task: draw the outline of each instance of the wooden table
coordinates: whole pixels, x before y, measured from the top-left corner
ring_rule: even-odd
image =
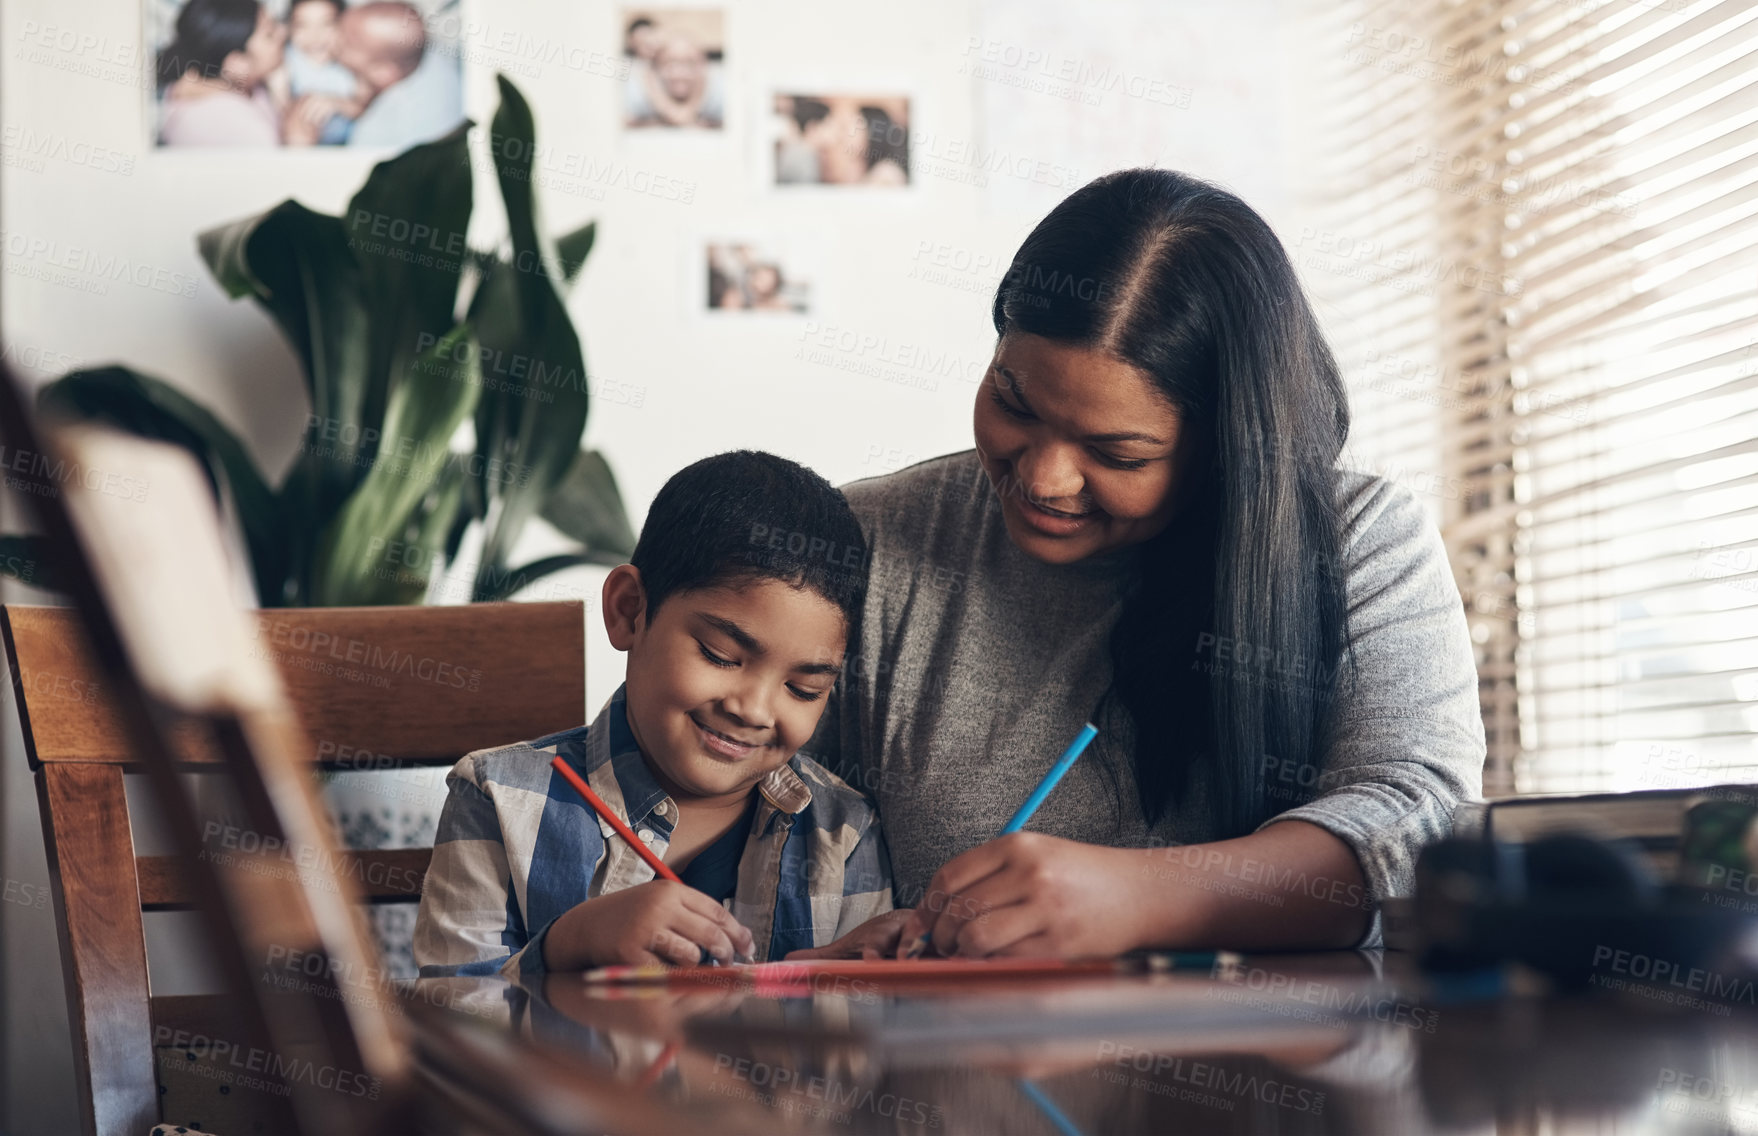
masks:
[[[1513,994],[1481,979],[1435,985],[1418,976],[1407,955],[1339,952],[1304,956],[1257,956],[1228,971],[1019,983],[999,988],[880,989],[842,984],[790,996],[736,990],[604,992],[563,974],[528,988],[494,979],[424,980],[418,995],[643,1091],[664,1117],[659,1130],[716,1132],[1097,1134],[1102,1133],[1687,1133],[1758,1130],[1758,1011],[1744,990],[1705,1006],[1661,985],[1590,997],[1562,998]]]

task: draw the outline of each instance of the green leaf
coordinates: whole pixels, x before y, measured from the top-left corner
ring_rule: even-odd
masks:
[[[419,602],[425,592],[427,576],[396,570],[399,558],[386,556],[389,542],[415,543],[438,554],[438,535],[446,532],[460,501],[459,473],[450,472],[465,455],[450,452],[449,440],[475,407],[481,384],[474,351],[468,350],[469,326],[461,323],[412,363],[410,374],[393,386],[386,412],[384,437],[373,466],[322,537],[314,573],[313,603],[337,606]]]
[[[498,78],[502,102],[491,124],[491,148],[509,225],[513,259],[486,271],[469,311],[489,373],[476,418],[478,452],[485,468],[513,471],[510,477],[483,479],[486,527],[478,572],[477,598],[502,574],[520,533],[574,461],[587,418],[588,394],[585,364],[579,340],[557,288],[553,254],[541,240],[532,190],[532,158],[536,148],[531,110],[516,88],[503,76]]]
[[[588,553],[570,553],[550,556],[532,562],[520,568],[512,569],[498,575],[474,598],[474,602],[496,602],[505,600],[544,576],[569,568],[592,564],[616,566],[624,561]]]
[[[106,423],[144,437],[171,442],[193,453],[217,488],[221,477],[230,490],[248,548],[260,602],[270,607],[278,604],[287,569],[285,533],[277,499],[235,435],[207,410],[163,381],[117,366],[72,372],[42,388],[37,401],[42,414],[69,420]]]
[[[367,365],[367,324],[360,273],[342,221],[288,200],[268,212],[205,231],[198,236],[198,247],[212,274],[231,297],[253,296],[277,323],[302,362],[314,413],[355,422]]]
[[[463,463],[452,461],[443,469],[436,490],[424,500],[414,526],[413,546],[428,552],[431,566],[450,565],[457,549],[450,544],[450,534],[461,518],[467,524],[470,515],[463,505],[464,488],[474,481]],[[446,578],[443,583],[447,593],[439,597],[439,602],[468,601],[470,585],[469,581]]]
[[[471,520],[481,519],[483,489],[481,476],[472,471],[463,473],[459,480],[459,504],[444,540],[444,558],[449,563],[455,559]]]
[[[512,246],[517,253],[543,253],[538,226],[536,201],[532,189],[532,171],[535,152],[535,125],[530,106],[514,84],[503,75],[497,75],[500,104],[490,125],[491,150],[498,182],[506,212]],[[522,269],[548,274],[547,256],[544,264],[520,265]]]
[[[2,534],[0,538],[0,574],[30,586],[46,590],[58,590],[52,565],[56,554],[46,537],[34,534]]]
[[[625,562],[633,551],[636,537],[623,504],[613,473],[600,452],[584,449],[578,453],[568,471],[543,504],[541,515],[559,531],[579,542],[587,550],[603,556],[614,557],[613,564]]]
[[[363,418],[369,384],[370,329],[362,275],[342,220],[287,201],[266,213],[205,231],[198,238],[199,249],[215,278],[232,297],[252,296],[275,321],[301,360],[312,409],[302,447],[279,493],[279,506],[291,578],[285,582],[291,592],[259,597],[265,606],[305,601],[311,544],[363,478],[371,458],[370,444],[362,461],[362,438],[376,438],[380,422]]]
[[[459,284],[469,251],[464,241],[473,205],[473,185],[468,146],[468,120],[441,139],[414,147],[375,166],[364,187],[352,198],[342,224],[360,269],[371,329],[368,384],[361,410],[361,424],[377,427],[385,416],[393,386],[408,373],[416,357],[431,348],[454,325]]]
[[[577,278],[595,242],[596,232],[596,220],[558,238],[556,242],[561,274],[564,282],[571,285]]]

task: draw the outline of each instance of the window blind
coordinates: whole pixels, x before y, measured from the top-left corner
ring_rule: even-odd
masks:
[[[1350,379],[1356,418],[1348,462],[1410,485],[1440,522],[1472,631],[1489,749],[1486,793],[1645,789],[1758,778],[1758,83],[1758,4],[1747,0],[1509,0],[1503,3],[1360,0],[1312,5],[1304,14],[1315,104],[1324,107],[1305,160],[1327,191],[1311,201],[1291,245]]]

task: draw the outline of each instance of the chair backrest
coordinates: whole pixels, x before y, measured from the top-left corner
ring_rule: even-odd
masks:
[[[72,609],[11,605],[0,608],[0,622],[29,760],[36,776],[58,926],[85,1131],[98,1134],[146,1132],[158,1118],[153,1039],[212,1029],[209,999],[150,997],[142,911],[186,909],[192,895],[177,857],[134,855],[122,775],[136,767],[114,708],[108,705]],[[277,664],[314,749],[314,767],[348,770],[451,764],[467,752],[575,727],[585,720],[584,604],[568,603],[267,610],[259,613],[259,649]],[[415,902],[432,852],[430,848],[350,852],[344,865],[373,902]],[[179,756],[195,771],[220,759],[193,731],[178,743]]]

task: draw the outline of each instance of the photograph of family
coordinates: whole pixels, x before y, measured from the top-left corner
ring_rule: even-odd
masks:
[[[625,9],[622,18],[624,54],[629,63],[623,119],[626,129],[668,129],[721,131],[725,125],[725,99],[724,15],[717,9]]]
[[[760,312],[806,314],[810,311],[811,285],[785,251],[771,243],[741,242],[712,243],[706,245],[707,287],[707,308],[719,312]]]
[[[144,0],[145,26],[156,66],[154,138],[163,147],[345,146],[396,149],[431,140],[453,130],[464,118],[460,52],[441,30],[458,28],[455,0]]]
[[[778,185],[860,185],[900,187],[910,184],[910,98],[904,95],[870,95],[810,93],[777,93],[774,98],[774,182]]]

